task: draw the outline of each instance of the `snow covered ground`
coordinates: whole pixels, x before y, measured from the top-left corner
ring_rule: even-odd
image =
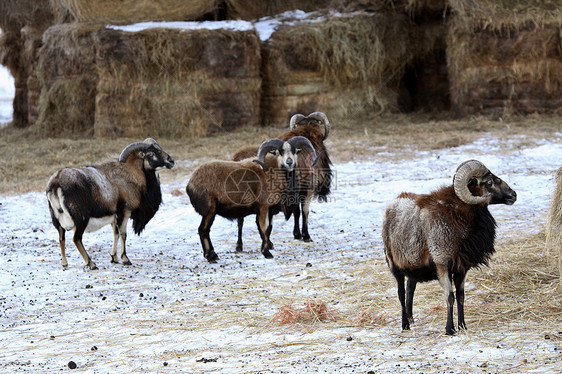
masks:
[[[265,260],[259,252],[259,238],[252,219],[248,219],[245,228],[245,253],[235,253],[236,223],[217,217],[210,234],[220,261],[209,265],[203,258],[197,232],[200,218],[190,205],[184,189],[189,176],[179,185],[163,185],[164,204],[139,238],[129,229],[128,254],[134,265],[126,267],[108,262],[112,238],[110,227],[85,235],[84,244],[100,270],[89,272],[67,234],[68,271],[61,268],[57,234],[50,222],[46,199],[42,192],[0,197],[0,373],[68,371],[68,362],[76,362],[78,372],[115,373],[267,372],[280,373],[322,372],[495,372],[559,372],[562,362],[560,340],[546,340],[540,326],[522,326],[524,333],[502,322],[482,326],[471,317],[470,293],[478,292],[467,278],[467,332],[453,337],[443,336],[445,317],[442,309],[432,317],[417,314],[424,306],[423,290],[441,295],[437,284],[422,285],[415,301],[416,323],[410,333],[400,333],[399,309],[394,282],[384,263],[380,226],[385,203],[402,191],[427,192],[449,182],[458,164],[467,159],[479,159],[519,193],[514,206],[491,206],[499,226],[499,242],[511,236],[542,231],[554,185],[553,176],[562,158],[561,134],[552,139],[528,140],[516,135],[500,139],[486,136],[460,147],[403,155],[379,149],[370,154],[370,161],[335,164],[336,184],[329,203],[313,203],[310,224],[314,243],[306,244],[292,239],[292,223],[276,217],[273,230],[274,260]],[[284,305],[309,299],[322,300],[342,320],[322,323],[311,329],[269,323]],[[384,317],[387,324],[364,326],[352,323],[365,310]],[[393,306],[383,310],[376,301],[385,300]],[[425,302],[443,307],[440,297]]]
[[[420,285],[414,304],[415,323],[411,332],[400,332],[400,311],[393,279],[385,265],[380,230],[384,205],[401,191],[428,192],[451,181],[456,166],[466,159],[479,159],[518,192],[518,201],[512,206],[490,207],[498,222],[498,255],[503,241],[511,237],[540,232],[544,226],[554,184],[553,176],[562,158],[562,133],[548,139],[526,139],[521,136],[507,136],[501,139],[485,135],[468,145],[446,149],[395,154],[383,148],[370,149],[367,161],[335,164],[335,185],[329,203],[313,203],[310,221],[313,244],[292,240],[292,223],[276,217],[272,236],[275,259],[267,260],[259,253],[260,239],[252,219],[246,219],[244,253],[235,253],[236,224],[218,217],[210,233],[220,262],[209,265],[203,257],[197,233],[200,217],[194,212],[184,191],[189,175],[179,184],[163,184],[164,204],[139,238],[129,227],[128,254],[134,265],[126,267],[108,262],[112,238],[110,227],[85,235],[84,244],[100,270],[88,271],[67,233],[68,270],[62,271],[56,230],[51,224],[44,192],[0,196],[0,373],[67,371],[72,360],[76,365],[76,372],[119,373],[156,372],[160,373],[245,372],[299,373],[306,372],[447,373],[559,372],[562,365],[561,340],[544,336],[560,336],[560,331],[547,331],[538,323],[507,323],[500,315],[495,323],[477,321],[472,295],[487,291],[476,288],[469,273],[467,285],[467,332],[452,337],[444,336],[445,318],[440,294],[437,284]],[[276,324],[271,321],[284,306],[306,300],[320,300],[339,318],[310,327]],[[10,120],[13,83],[8,73],[0,67],[0,124]],[[280,21],[265,19],[255,26],[263,40],[268,38]],[[356,322],[367,313],[381,317],[383,324],[363,324]],[[132,26],[131,31],[155,25]],[[251,27],[240,22],[231,27]],[[177,160],[180,165],[194,160]]]
[[[14,80],[9,71],[6,67],[0,65],[0,127],[11,121],[13,112],[12,103],[14,97],[15,91]]]

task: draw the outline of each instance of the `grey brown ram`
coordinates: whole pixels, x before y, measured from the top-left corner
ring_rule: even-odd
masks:
[[[466,329],[464,314],[464,285],[468,270],[487,264],[495,250],[494,246],[496,223],[488,209],[489,204],[500,204],[513,205],[518,195],[506,183],[492,173],[480,161],[470,160],[459,165],[453,180],[453,185],[444,187],[428,194],[403,193],[389,203],[385,211],[382,228],[382,236],[387,263],[397,283],[402,313],[402,330],[409,330],[413,317],[412,304],[417,283],[438,280],[445,293],[447,308],[446,334],[451,335],[455,333],[453,318],[453,307],[455,300],[452,283],[455,285],[459,328]]]
[[[84,232],[95,231],[106,225],[112,224],[114,236],[113,246],[110,254],[112,263],[118,263],[116,251],[119,238],[121,238],[121,259],[124,265],[131,265],[130,261],[126,254],[126,227],[128,220],[132,219],[134,232],[139,235],[158,210],[162,200],[160,184],[156,170],[163,168],[171,169],[175,162],[151,137],[142,142],[132,143],[123,149],[118,160],[91,166],[64,168],[53,174],[47,184],[46,193],[52,221],[59,234],[59,239],[63,269],[68,267],[65,249],[65,232],[74,230],[73,240],[88,268],[98,269],[87,253],[82,242]]]
[[[303,137],[298,136],[285,141],[274,139],[264,141],[259,148],[256,156],[239,161],[210,161],[199,166],[193,173],[186,187],[186,191],[195,210],[203,217],[198,230],[205,258],[210,262],[216,262],[218,258],[210,239],[210,230],[216,215],[231,219],[237,219],[256,214],[256,223],[262,240],[261,251],[265,258],[273,258],[270,249],[274,248],[270,239],[273,215],[280,212],[283,200],[288,201],[295,199],[297,180],[294,172],[298,162],[297,155],[302,149],[316,161],[316,155],[313,147],[309,140]]]
[[[287,220],[292,215],[294,219],[293,235],[295,239],[301,239],[306,242],[312,241],[309,231],[308,221],[311,201],[316,196],[319,201],[326,202],[328,196],[331,192],[331,187],[333,176],[332,165],[327,148],[324,143],[330,132],[330,123],[326,115],[321,112],[314,112],[306,116],[297,113],[290,118],[289,131],[279,137],[282,140],[286,141],[296,136],[304,136],[311,142],[318,157],[318,162],[310,169],[310,159],[303,154],[299,155],[299,167],[297,171],[299,183],[297,199],[280,208],[285,212]],[[232,160],[237,161],[254,155],[259,147],[249,146],[239,150],[233,155]],[[244,218],[239,218],[238,223],[238,234],[237,249],[242,252],[243,246],[242,233]],[[302,215],[302,231],[300,225],[301,213]]]

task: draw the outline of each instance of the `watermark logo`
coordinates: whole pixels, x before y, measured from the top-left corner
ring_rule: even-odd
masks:
[[[282,203],[291,205],[301,201],[308,191],[319,188],[325,181],[325,177],[324,170],[305,168],[298,169],[289,175],[286,171],[280,168],[275,169],[271,168],[265,175],[265,177],[250,169],[239,169],[235,170],[228,175],[224,182],[224,191],[226,196],[233,204],[247,206],[257,202],[265,187],[267,195],[267,204],[272,205],[278,203]],[[336,186],[335,171],[332,171],[331,186],[332,191]]]
[[[257,201],[261,193],[261,183],[260,176],[252,170],[248,169],[238,169],[229,174],[224,182],[225,194],[232,203],[240,205],[250,205]]]

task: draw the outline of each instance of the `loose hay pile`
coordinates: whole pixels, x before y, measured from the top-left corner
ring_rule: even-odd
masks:
[[[562,108],[562,56],[561,39],[562,9],[559,2],[551,1],[520,0],[516,1],[477,1],[451,0],[450,3],[456,14],[452,17],[448,38],[448,60],[452,105],[459,115],[482,114],[500,115],[507,113],[560,112]]]
[[[305,327],[310,328],[321,322],[332,321],[337,321],[338,317],[328,310],[327,304],[321,300],[307,299],[302,304],[293,302],[287,305],[282,306],[269,323],[269,325],[290,325],[294,327]]]

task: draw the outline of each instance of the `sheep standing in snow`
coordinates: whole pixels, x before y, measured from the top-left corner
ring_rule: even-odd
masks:
[[[488,210],[488,204],[501,204],[512,205],[516,200],[516,193],[503,181],[492,173],[479,161],[473,160],[461,163],[453,179],[453,185],[442,188],[429,194],[402,193],[386,207],[383,221],[382,235],[387,263],[397,282],[399,299],[402,311],[402,330],[409,330],[413,319],[412,306],[415,288],[418,282],[438,280],[445,293],[447,308],[446,334],[451,335],[455,333],[453,314],[454,296],[452,282],[455,284],[458,313],[458,324],[461,329],[466,329],[464,317],[464,283],[469,269],[487,264],[495,250],[494,246],[496,222]],[[407,277],[406,290],[403,286]]]
[[[209,236],[212,224],[217,214],[228,219],[239,219],[255,213],[258,230],[262,239],[261,253],[267,258],[273,258],[270,250],[273,246],[270,240],[270,236],[272,228],[272,217],[280,211],[281,201],[294,199],[295,188],[294,171],[297,164],[297,155],[301,149],[312,155],[314,161],[316,157],[314,150],[309,140],[303,137],[294,137],[285,142],[279,139],[271,139],[263,142],[257,153],[257,161],[250,158],[239,161],[213,161],[202,164],[193,173],[186,187],[186,191],[195,210],[203,217],[198,230],[205,258],[210,262],[216,262],[218,257],[214,249]]]
[[[314,112],[306,116],[297,113],[291,117],[288,132],[279,137],[285,141],[297,136],[304,136],[312,143],[319,160],[313,168],[309,167],[311,162],[303,154],[299,155],[299,168],[297,169],[299,184],[297,200],[290,205],[285,204],[282,209],[287,215],[287,220],[292,214],[294,218],[294,225],[293,234],[295,239],[301,239],[306,242],[312,242],[308,229],[308,221],[311,199],[316,196],[321,201],[326,201],[330,192],[333,174],[331,167],[332,163],[324,142],[328,137],[331,125],[326,115],[321,112]],[[233,155],[232,160],[238,161],[256,154],[257,147],[249,146],[239,150]],[[243,247],[242,240],[242,231],[244,219],[240,218],[238,222],[238,236],[237,249],[241,251]],[[300,226],[300,220],[302,212],[302,232]]]
[[[99,165],[73,168],[64,168],[52,175],[47,184],[46,192],[52,221],[59,234],[63,269],[68,267],[65,251],[65,231],[75,230],[73,240],[87,266],[93,270],[98,268],[87,254],[82,242],[83,233],[97,230],[106,225],[111,224],[113,228],[114,240],[111,252],[111,263],[118,263],[116,252],[119,236],[121,240],[121,259],[124,265],[131,265],[130,261],[126,254],[126,227],[128,219],[132,217],[134,233],[140,234],[159,208],[162,200],[160,185],[156,169],[164,167],[170,169],[174,166],[174,161],[151,137],[142,142],[132,143],[123,150],[118,161],[108,162]]]

